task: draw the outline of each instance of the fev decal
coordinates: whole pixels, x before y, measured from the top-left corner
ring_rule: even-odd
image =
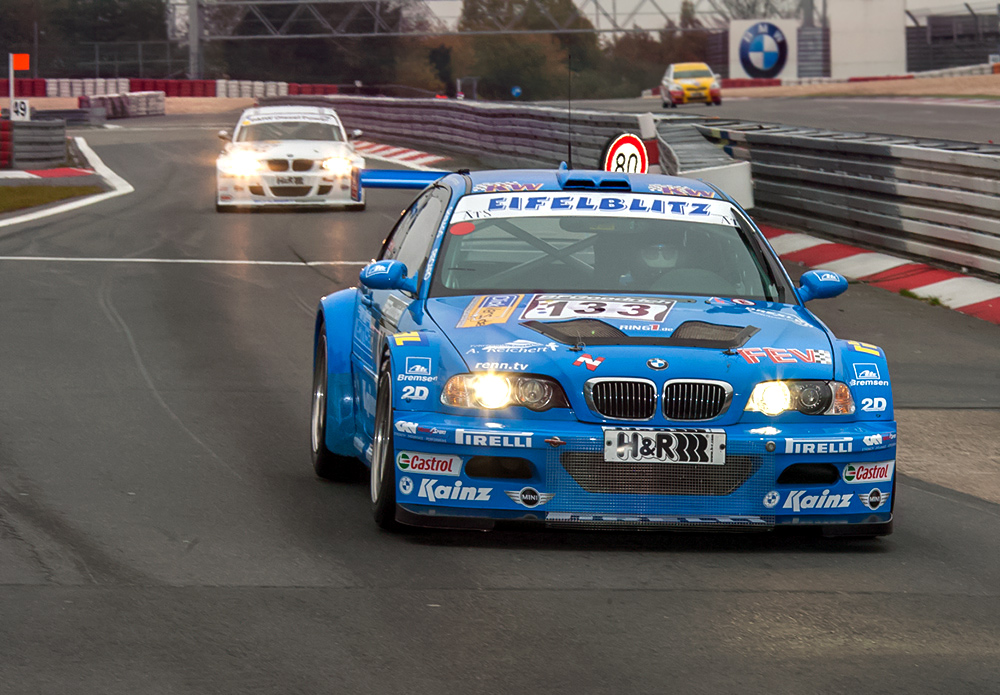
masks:
[[[524,295],[490,295],[476,297],[465,309],[456,327],[461,328],[479,327],[489,325],[506,323],[512,315]]]
[[[832,357],[830,352],[826,350],[811,349],[801,350],[794,348],[753,347],[749,348],[739,348],[735,351],[749,364],[759,364],[762,358],[766,358],[777,364],[803,363],[824,364],[832,364]]]

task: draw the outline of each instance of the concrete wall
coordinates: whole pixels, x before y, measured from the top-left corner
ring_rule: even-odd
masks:
[[[905,0],[838,0],[827,4],[831,38],[831,78],[841,78],[905,74],[906,70]]]

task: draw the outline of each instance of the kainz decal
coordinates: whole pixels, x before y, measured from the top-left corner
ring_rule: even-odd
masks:
[[[573,362],[573,366],[586,366],[587,369],[591,371],[595,371],[605,359],[604,357],[599,357],[595,358],[589,354],[582,354]]]
[[[467,306],[456,328],[480,327],[493,324],[502,324],[507,322],[511,316],[524,295],[492,295],[477,297]]]
[[[791,348],[738,348],[737,353],[744,358],[747,363],[757,364],[765,357],[775,364],[789,364],[799,362],[821,364],[832,364],[832,357],[829,351],[812,349],[802,350]]]
[[[455,500],[485,502],[489,502],[493,488],[487,487],[463,486],[462,481],[456,481],[449,485],[438,485],[439,480],[425,478],[421,480],[418,497],[425,498],[431,503],[441,500]]]
[[[409,332],[397,333],[392,335],[395,346],[418,345],[423,345],[427,344],[427,340],[423,333],[415,331]]]
[[[877,356],[881,356],[883,354],[881,348],[875,345],[870,344],[857,341],[847,341],[853,350],[860,352]]]
[[[806,490],[798,490],[790,491],[781,509],[790,509],[796,513],[806,509],[845,509],[849,507],[852,499],[852,493],[840,494],[829,494],[829,490],[825,488],[820,495],[808,494]]]
[[[779,76],[787,61],[789,48],[787,40],[783,32],[775,25],[769,22],[763,21],[750,26],[741,37],[739,51],[740,63],[747,75],[752,78],[773,78]]]

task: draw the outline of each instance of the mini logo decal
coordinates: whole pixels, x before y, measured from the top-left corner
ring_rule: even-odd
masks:
[[[542,505],[549,501],[555,496],[554,493],[540,493],[532,487],[526,487],[518,491],[505,490],[505,494],[514,502],[523,506],[530,508]]]

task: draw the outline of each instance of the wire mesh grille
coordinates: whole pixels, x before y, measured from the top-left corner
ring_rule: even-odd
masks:
[[[564,523],[687,526],[767,527],[774,524],[773,511],[763,507],[764,496],[774,487],[774,457],[764,449],[763,442],[728,441],[725,465],[683,464],[664,462],[608,462],[604,460],[603,440],[569,438],[565,447],[550,450],[547,455],[546,476],[547,490],[555,495],[547,505],[548,519],[555,523]]]
[[[650,382],[643,381],[613,380],[592,383],[591,396],[594,408],[600,414],[609,418],[633,420],[648,420],[654,415],[656,406],[656,397],[655,386]]]
[[[271,190],[274,195],[281,197],[298,197],[307,195],[310,191],[312,187],[310,186],[272,186]]]
[[[288,161],[284,159],[270,159],[266,160],[269,170],[274,171],[288,171]]]
[[[666,418],[674,420],[704,420],[716,417],[722,413],[726,405],[728,396],[726,388],[721,383],[691,382],[671,382],[664,387],[663,412]]]
[[[301,172],[308,171],[313,167],[314,160],[310,159],[296,159],[292,161],[292,169],[297,172]]]

